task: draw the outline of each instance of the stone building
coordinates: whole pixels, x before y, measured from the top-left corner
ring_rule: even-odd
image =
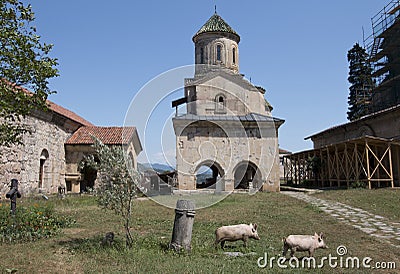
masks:
[[[186,114],[173,117],[173,124],[176,136],[176,161],[178,184],[180,190],[194,190],[202,187],[209,188],[219,191],[231,191],[235,189],[279,191],[279,176],[278,129],[283,120],[272,117],[270,106],[264,96],[265,92],[263,88],[254,86],[239,73],[239,46],[240,37],[216,12],[200,29],[192,38],[195,45],[195,74],[193,78],[185,79],[184,97],[173,102],[175,107],[186,102]],[[210,175],[201,186],[198,179],[200,170],[204,167],[211,169]]]
[[[84,156],[93,152],[91,145],[93,143],[92,136],[99,138],[104,143],[110,145],[120,145],[127,146],[129,154],[136,168],[136,159],[142,148],[135,128],[109,127],[96,127],[91,123],[74,113],[48,100],[49,112],[37,111],[23,119],[23,123],[32,130],[32,134],[25,134],[22,141],[23,145],[8,147],[0,147],[0,190],[3,195],[8,191],[8,183],[14,178],[20,182],[20,191],[25,194],[42,192],[47,193],[56,193],[59,186],[66,187],[67,191],[74,192],[84,191],[87,186],[93,186],[96,175],[93,171],[87,170],[82,171],[79,166]]]

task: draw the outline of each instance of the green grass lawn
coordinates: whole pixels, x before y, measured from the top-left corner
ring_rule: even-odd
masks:
[[[63,235],[30,243],[12,245],[4,244],[0,246],[0,271],[4,273],[8,269],[16,268],[19,273],[297,273],[301,272],[324,273],[366,273],[365,269],[358,270],[332,269],[327,265],[322,269],[279,269],[275,263],[273,268],[260,269],[257,265],[257,259],[267,253],[270,258],[282,252],[282,238],[290,234],[310,234],[323,231],[326,235],[329,248],[316,250],[315,255],[317,261],[324,256],[337,256],[336,249],[339,245],[345,245],[348,250],[348,256],[370,257],[375,261],[396,262],[399,269],[400,249],[381,242],[360,231],[341,223],[312,206],[279,193],[259,193],[252,196],[245,194],[236,194],[209,208],[197,210],[194,222],[191,254],[177,254],[167,249],[172,233],[175,210],[158,205],[151,201],[136,201],[134,210],[132,231],[135,235],[135,245],[131,250],[124,249],[124,235],[119,217],[115,216],[110,212],[99,209],[93,197],[69,197],[64,200],[49,200],[60,213],[72,216],[77,222],[75,226],[64,230]],[[221,249],[214,250],[214,232],[217,226],[250,222],[259,224],[258,230],[261,240],[250,240],[246,249],[241,242],[227,243],[226,251],[248,253],[253,252],[257,254],[240,257],[227,257]],[[108,231],[116,232],[116,244],[110,248],[101,247],[100,243],[103,236]],[[381,202],[376,201],[380,209],[386,201],[382,193]],[[33,201],[20,199],[19,207]],[[369,197],[373,192],[365,191],[362,196]],[[334,191],[323,198],[333,198]],[[298,252],[299,258],[307,253]],[[400,206],[398,202],[395,206],[399,212]]]

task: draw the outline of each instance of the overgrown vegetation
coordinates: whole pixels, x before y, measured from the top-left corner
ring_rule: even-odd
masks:
[[[366,188],[367,186],[366,182],[360,181],[355,181],[357,182],[352,182],[350,187],[353,188]]]
[[[75,222],[72,218],[55,213],[52,205],[41,205],[35,204],[27,207],[23,206],[18,206],[15,216],[10,215],[10,208],[4,204],[0,204],[0,242],[6,243],[33,241],[43,238],[47,238],[60,233],[61,229],[64,228],[69,227],[75,223]]]

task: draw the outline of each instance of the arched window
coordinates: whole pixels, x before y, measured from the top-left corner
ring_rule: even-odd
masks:
[[[203,64],[204,64],[204,48],[201,48],[200,51],[200,63]]]
[[[40,156],[39,161],[40,159],[39,177],[38,189],[43,188],[44,183],[45,171],[45,163],[48,158],[49,158],[49,154],[47,150],[45,149],[43,149]]]
[[[236,48],[233,48],[232,51],[232,56],[233,64],[236,64]]]
[[[215,100],[216,108],[215,106],[215,111],[218,113],[225,113],[225,107],[226,103],[225,96],[221,94],[220,94],[216,96]]]
[[[216,47],[217,51],[217,61],[221,61],[221,45],[217,45],[217,49]]]

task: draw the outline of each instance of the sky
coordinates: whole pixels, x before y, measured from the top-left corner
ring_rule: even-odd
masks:
[[[122,0],[118,1],[70,0],[46,1],[30,0],[36,16],[35,24],[42,42],[55,44],[50,56],[57,58],[60,76],[50,81],[50,88],[58,92],[48,98],[52,101],[71,110],[98,126],[123,126],[127,112],[134,105],[137,120],[143,111],[140,106],[130,104],[139,91],[146,92],[152,98],[152,90],[144,88],[148,82],[169,70],[194,64],[194,45],[191,38],[213,14],[215,4],[218,14],[241,36],[239,47],[241,73],[254,84],[262,86],[267,90],[265,96],[274,108],[272,115],[285,120],[279,131],[279,143],[281,148],[294,152],[312,148],[312,142],[304,138],[327,128],[346,122],[348,87],[348,72],[347,51],[357,42],[363,45],[363,29],[366,37],[371,34],[371,18],[387,4],[390,0],[340,0],[332,1],[310,0],[290,0],[286,1],[270,0],[247,1],[231,0],[178,0],[164,1],[158,0],[134,1]],[[160,129],[150,129],[147,140],[138,127],[142,143],[146,143],[152,162],[163,162],[163,153],[173,157],[174,139],[171,123],[164,123]],[[184,91],[177,89],[175,93],[164,98],[165,106],[152,114],[152,119],[165,121],[172,116],[173,110],[169,108],[170,100],[182,97]],[[145,161],[141,155],[138,161]]]

